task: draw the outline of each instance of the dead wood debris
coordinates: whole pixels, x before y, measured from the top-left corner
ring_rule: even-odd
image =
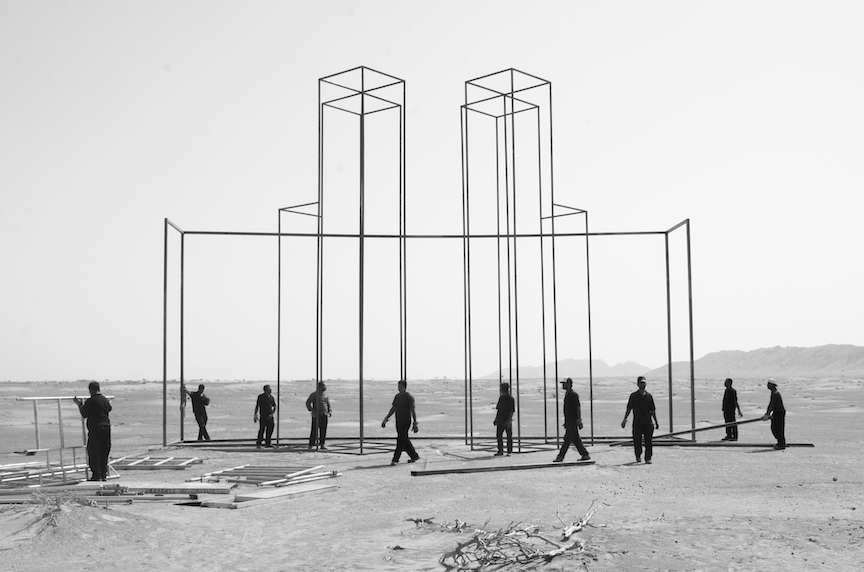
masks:
[[[562,527],[561,531],[562,537],[558,542],[541,533],[540,525],[529,525],[521,523],[512,523],[506,527],[495,531],[488,531],[483,528],[477,529],[469,540],[460,543],[452,550],[444,554],[439,561],[447,571],[486,570],[499,570],[511,568],[524,569],[542,565],[568,552],[579,553],[585,551],[585,542],[580,539],[570,539],[571,536],[585,527],[601,505],[594,508],[594,501],[585,516],[568,525],[560,517],[560,507],[557,512]],[[410,519],[420,527],[433,519]]]
[[[96,506],[96,503],[86,498],[78,493],[68,491],[46,492],[37,489],[30,495],[37,501],[38,511],[37,517],[26,528],[31,529],[35,527],[35,534],[38,535],[49,526],[58,526],[58,522],[60,515],[77,506]]]
[[[434,522],[434,517],[430,518],[408,518],[406,521],[414,522],[417,527],[427,530],[432,530],[444,532],[455,532],[460,533],[465,532],[469,529],[474,528],[469,523],[458,520],[457,518],[453,524],[447,523],[440,524]]]

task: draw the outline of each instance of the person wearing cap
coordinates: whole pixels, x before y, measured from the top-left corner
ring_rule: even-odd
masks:
[[[497,452],[494,456],[501,456],[504,454],[503,443],[503,436],[506,432],[507,438],[507,456],[511,455],[512,451],[512,418],[515,411],[515,401],[509,391],[510,385],[507,383],[501,383],[499,387],[500,396],[496,408],[496,416],[492,424],[496,426]]]
[[[765,414],[761,419],[766,420],[771,419],[771,431],[777,441],[773,448],[776,450],[782,450],[786,448],[785,431],[785,416],[786,412],[781,395],[777,389],[777,384],[773,378],[768,379],[767,386],[771,393],[770,401]]]
[[[197,439],[199,441],[205,440],[210,441],[210,437],[206,427],[208,419],[206,408],[210,403],[210,398],[204,395],[205,384],[199,384],[198,390],[194,392],[189,392],[184,386],[183,390],[190,398],[192,402],[192,407],[194,416],[199,427],[199,431]]]
[[[652,454],[652,439],[654,428],[659,429],[653,397],[646,389],[647,382],[644,376],[638,376],[637,381],[638,390],[632,393],[629,398],[624,418],[620,427],[625,428],[628,416],[633,410],[633,419],[632,432],[636,461],[640,463],[643,449],[643,438],[644,440],[645,464],[651,464]],[[651,422],[652,417],[654,422]]]
[[[738,418],[743,417],[737,398],[737,391],[732,387],[733,381],[731,378],[727,378],[724,383],[726,388],[723,398],[722,405],[722,410],[725,423],[731,423],[735,421],[735,413],[737,408]],[[738,429],[737,425],[731,425],[726,427],[726,436],[721,440],[738,441]]]
[[[581,406],[578,394],[572,388],[573,383],[570,377],[560,383],[566,391],[563,405],[565,433],[564,440],[557,456],[553,462],[559,463],[563,461],[567,451],[571,443],[574,445],[581,456],[579,460],[584,461],[590,460],[590,457],[580,438],[579,431],[583,426],[581,415]]]
[[[305,403],[307,409],[311,414],[311,429],[308,444],[308,449],[311,450],[317,446],[321,450],[327,450],[325,445],[328,421],[332,413],[330,405],[329,398],[326,394],[326,384],[320,380],[317,384],[317,390],[310,394]]]
[[[380,426],[384,428],[389,418],[395,413],[396,417],[397,441],[393,457],[390,466],[398,464],[403,451],[409,455],[408,463],[413,463],[420,459],[411,442],[409,436],[409,429],[413,420],[413,433],[418,432],[414,398],[407,391],[407,384],[406,380],[399,380],[398,385],[399,393],[395,396],[390,410]]]

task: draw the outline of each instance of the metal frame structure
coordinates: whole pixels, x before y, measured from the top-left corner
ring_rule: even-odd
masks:
[[[358,249],[358,326],[359,438],[361,455],[364,441],[364,323],[366,238],[398,239],[399,297],[399,378],[408,379],[407,354],[407,246],[410,238],[461,240],[463,247],[463,309],[464,343],[465,443],[474,446],[473,407],[473,362],[475,327],[471,301],[479,294],[471,281],[471,246],[494,239],[498,255],[497,290],[499,372],[507,361],[508,377],[519,401],[520,317],[524,314],[519,299],[519,255],[528,240],[539,244],[541,270],[530,279],[540,283],[541,296],[544,411],[544,435],[538,438],[549,443],[546,362],[550,355],[555,364],[554,379],[558,380],[558,304],[556,238],[581,237],[585,239],[586,318],[589,364],[590,440],[595,441],[594,426],[589,241],[591,237],[665,235],[667,294],[667,335],[670,427],[673,431],[672,374],[672,334],[669,235],[682,226],[686,228],[691,407],[691,428],[695,428],[692,286],[689,219],[665,231],[589,233],[587,211],[556,203],[553,188],[551,83],[512,68],[465,82],[465,103],[461,108],[463,194],[463,233],[454,235],[407,235],[405,127],[405,81],[363,66],[319,79],[319,153],[317,201],[278,209],[277,233],[204,231],[185,231],[166,218],[164,229],[163,337],[163,444],[167,444],[168,352],[168,249],[169,227],[180,233],[179,340],[180,385],[185,386],[184,352],[185,235],[221,235],[276,237],[278,246],[276,397],[280,397],[283,368],[282,359],[282,268],[283,238],[299,237],[316,239],[315,383],[324,380],[325,348],[324,282],[325,246],[332,240],[356,240]],[[367,159],[370,151],[367,131],[372,114],[397,114],[398,129],[389,135],[398,139],[397,178],[398,220],[396,232],[369,232],[367,225]],[[350,135],[359,150],[358,180],[347,192],[356,193],[356,233],[329,225],[324,206],[336,204],[329,196],[335,192],[325,174],[325,142],[345,135],[327,130],[326,118],[332,113],[356,118],[356,132]],[[481,169],[472,151],[481,118],[494,124],[492,182],[485,187],[474,178]],[[494,229],[478,225],[471,208],[484,192],[493,195],[496,211]],[[283,232],[283,214],[316,218],[316,232]],[[557,232],[555,226],[558,218],[584,215],[584,232]],[[559,390],[555,382],[555,443],[559,443]],[[521,450],[523,439],[538,439],[522,435],[518,416],[515,440]],[[279,443],[279,412],[277,407],[276,438]],[[184,410],[181,404],[181,442]]]
[[[74,396],[50,397],[31,397],[17,398],[17,401],[31,401],[33,405],[35,436],[35,449],[29,450],[28,453],[46,452],[46,467],[51,468],[50,456],[51,448],[42,448],[39,418],[39,404],[45,402],[56,402],[57,414],[57,423],[59,431],[59,445],[57,449],[61,471],[61,479],[65,482],[67,472],[78,472],[77,449],[84,449],[84,462],[85,478],[89,477],[89,467],[86,463],[88,457],[86,449],[87,441],[86,419],[79,414],[74,415],[80,420],[82,440],[80,445],[67,445],[65,436],[62,409],[62,403],[73,401],[77,398],[86,400],[90,395],[84,397]],[[73,462],[71,469],[65,466],[64,453],[65,449],[71,449]],[[106,399],[111,400],[115,397],[108,395]]]
[[[504,381],[505,361],[510,392],[515,392],[517,449],[521,451],[522,433],[520,394],[520,318],[524,317],[524,303],[520,305],[519,286],[527,281],[539,282],[543,373],[544,440],[548,442],[548,379],[546,365],[550,357],[556,365],[553,379],[558,379],[558,322],[555,237],[555,221],[557,217],[583,214],[586,231],[588,226],[587,211],[555,203],[553,179],[552,87],[547,80],[511,68],[467,81],[465,85],[465,103],[462,108],[463,248],[465,368],[465,439],[473,448],[473,349],[476,327],[472,310],[474,296],[483,296],[471,279],[471,246],[484,239],[476,229],[485,227],[486,234],[494,234],[497,267],[496,276],[499,383]],[[519,253],[530,249],[535,241],[539,248],[540,276],[527,276],[519,271]],[[588,351],[591,356],[590,301],[590,273],[588,261],[588,241],[586,236],[586,277],[588,288]],[[494,202],[494,229],[472,213],[472,205],[480,206],[481,211],[490,211]],[[555,389],[555,441],[559,440],[558,393]],[[548,241],[551,247],[551,269],[547,268],[544,246]],[[476,155],[491,154],[489,159],[478,161]],[[481,144],[474,143],[480,131]],[[549,227],[550,234],[544,234],[544,227]]]
[[[316,246],[316,336],[315,351],[316,361],[315,382],[324,381],[325,281],[325,245],[329,239],[356,239],[358,246],[358,348],[359,428],[360,450],[362,455],[364,442],[364,403],[363,398],[365,371],[364,361],[366,284],[366,237],[398,239],[399,297],[399,379],[407,379],[407,242],[406,238],[405,163],[406,120],[405,113],[405,81],[364,66],[320,78],[319,85],[318,198],[316,202],[292,206],[279,209],[278,225],[279,237],[278,290],[277,387],[281,385],[282,321],[282,213],[315,217],[317,221]],[[398,155],[395,162],[398,173],[395,193],[398,203],[397,235],[367,233],[367,164],[371,144],[367,139],[367,125],[377,114],[397,114],[395,138],[398,142]],[[326,165],[325,140],[344,138],[342,133],[328,129],[327,112],[348,115],[356,118],[356,132],[347,136],[356,140],[359,153],[357,186],[346,191],[352,195],[356,193],[357,212],[355,213],[358,232],[352,233],[336,224],[335,232],[325,232],[327,205],[338,202],[330,197],[346,189],[333,189],[336,185],[325,179]],[[311,207],[314,212],[303,211]]]

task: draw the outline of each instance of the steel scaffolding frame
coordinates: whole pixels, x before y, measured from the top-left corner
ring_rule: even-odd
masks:
[[[282,239],[303,237],[316,239],[316,383],[324,380],[324,302],[323,298],[325,239],[353,239],[358,241],[358,316],[359,438],[361,455],[364,442],[363,384],[364,380],[364,316],[365,238],[396,239],[399,245],[399,377],[408,379],[407,354],[407,246],[410,239],[446,239],[463,241],[463,275],[465,443],[474,448],[473,403],[471,244],[479,241],[496,240],[498,251],[498,308],[499,366],[506,356],[511,365],[515,355],[515,391],[519,400],[519,348],[518,245],[529,239],[540,242],[544,413],[544,434],[538,438],[549,443],[546,356],[551,351],[555,365],[554,379],[558,380],[558,311],[556,238],[581,237],[585,240],[586,319],[589,362],[590,440],[605,439],[594,435],[593,357],[591,322],[590,237],[664,235],[666,252],[667,306],[667,343],[670,432],[673,428],[672,375],[672,338],[669,234],[682,227],[686,228],[690,375],[691,429],[695,429],[695,406],[690,225],[689,218],[665,231],[613,232],[589,232],[587,211],[556,203],[553,188],[551,83],[512,68],[465,82],[465,104],[461,106],[463,194],[463,230],[462,234],[414,235],[407,234],[405,147],[405,81],[362,66],[319,79],[319,135],[318,200],[278,209],[278,232],[185,231],[166,218],[164,222],[163,338],[163,444],[167,444],[168,347],[168,251],[169,229],[174,228],[180,235],[179,336],[179,385],[185,386],[184,352],[185,236],[205,235],[276,237],[278,246],[276,394],[280,398],[282,375]],[[325,227],[326,186],[324,172],[325,109],[357,116],[359,141],[358,232],[329,232]],[[369,115],[384,112],[398,112],[398,233],[366,233],[366,123]],[[471,171],[469,148],[469,117],[473,115],[493,118],[496,128],[496,179],[494,191],[498,208],[504,198],[504,233],[500,211],[496,217],[496,232],[471,232]],[[516,121],[519,114],[536,116],[536,148],[538,215],[529,232],[519,231],[516,204],[524,185],[517,185],[517,166],[528,161],[516,148]],[[282,214],[315,217],[317,232],[283,232]],[[584,216],[584,232],[555,232],[556,219],[571,216]],[[555,443],[560,442],[559,391],[555,383]],[[521,435],[521,421],[517,416],[515,441],[521,450],[523,440],[539,439]],[[547,269],[543,243],[551,242],[551,268]],[[502,285],[507,297],[507,321],[502,318]],[[506,279],[502,281],[502,245],[507,263]],[[277,444],[280,438],[280,406],[277,410],[276,429]],[[184,437],[184,409],[181,405],[180,440]],[[514,368],[507,367],[512,392]],[[502,339],[507,336],[507,350]]]

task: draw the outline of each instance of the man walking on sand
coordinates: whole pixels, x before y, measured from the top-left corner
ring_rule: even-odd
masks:
[[[566,380],[561,382],[562,386],[566,391],[563,405],[565,434],[563,443],[557,457],[552,461],[558,463],[563,462],[565,456],[571,442],[580,454],[580,461],[588,461],[590,457],[580,438],[579,431],[583,426],[581,415],[581,406],[578,394],[572,390],[573,383],[571,378],[567,378]]]
[[[396,417],[397,439],[396,448],[390,465],[397,465],[404,450],[409,456],[408,464],[416,462],[419,458],[409,438],[409,429],[413,420],[413,432],[418,433],[418,424],[416,419],[415,404],[413,396],[407,392],[407,384],[406,380],[399,380],[398,385],[399,393],[395,396],[390,410],[380,426],[384,428],[389,418],[395,413]]]
[[[496,426],[497,452],[494,456],[501,456],[504,454],[503,443],[503,437],[506,432],[507,438],[507,456],[511,455],[512,451],[512,418],[515,411],[515,399],[510,395],[508,383],[501,383],[499,387],[500,396],[496,408],[496,416],[492,424]]]
[[[738,418],[743,417],[737,398],[737,391],[732,388],[733,381],[730,377],[724,381],[726,389],[723,396],[722,409],[725,423],[730,423],[735,421],[735,413],[737,408]],[[726,426],[726,436],[721,440],[738,441],[738,425]]]
[[[109,416],[112,407],[108,399],[101,394],[100,383],[91,380],[88,387],[90,396],[84,403],[76,396],[72,399],[78,407],[81,416],[87,419],[88,438],[86,447],[88,455],[88,462],[91,475],[89,481],[106,481],[108,472],[108,461],[111,448],[111,426]]]
[[[764,420],[771,419],[771,429],[772,433],[777,440],[777,444],[772,447],[776,450],[782,450],[786,448],[785,431],[785,417],[786,411],[783,402],[782,397],[777,389],[777,384],[773,378],[768,379],[767,386],[771,393],[770,402],[765,414],[761,419]]]
[[[257,399],[253,418],[253,422],[259,422],[259,429],[256,442],[256,448],[261,448],[263,438],[266,448],[272,448],[271,441],[272,434],[275,426],[274,419],[274,415],[276,408],[276,403],[271,393],[271,389],[270,385],[263,385],[263,393],[259,395]],[[260,412],[260,423],[259,420],[259,410]]]
[[[190,398],[192,402],[192,407],[194,416],[199,427],[199,431],[197,439],[199,441],[205,440],[209,441],[211,440],[206,428],[208,419],[207,415],[206,408],[210,403],[210,399],[203,394],[205,387],[203,384],[199,384],[197,391],[193,392],[183,389]]]
[[[637,462],[641,462],[641,458],[643,447],[642,442],[644,438],[645,458],[645,464],[652,464],[652,439],[654,428],[659,429],[653,397],[646,389],[647,382],[644,376],[638,376],[637,381],[638,390],[630,395],[624,419],[620,427],[625,428],[628,416],[633,410],[633,419],[632,434],[634,445],[634,450]],[[653,418],[654,423],[650,422]]]
[[[320,450],[327,450],[325,445],[328,420],[332,412],[329,400],[325,393],[327,388],[324,382],[317,382],[317,390],[309,395],[306,401],[306,408],[310,412],[312,417],[311,424],[311,430],[307,449],[312,450],[317,446]]]

